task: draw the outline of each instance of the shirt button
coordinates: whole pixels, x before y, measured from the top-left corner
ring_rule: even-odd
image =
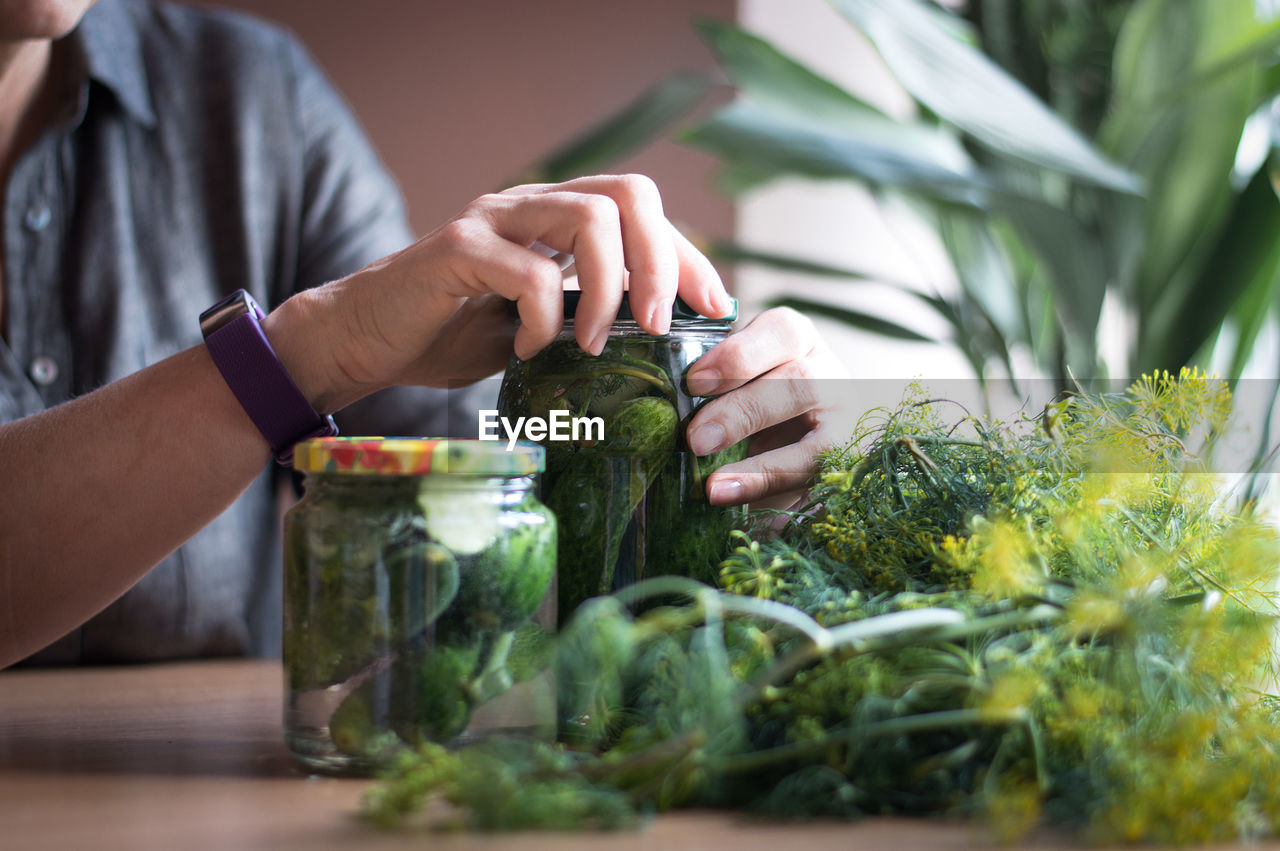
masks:
[[[58,379],[59,368],[55,360],[46,356],[40,356],[33,361],[30,367],[30,377],[38,384],[42,386],[48,386]]]
[[[43,202],[36,202],[29,207],[25,213],[24,222],[27,229],[33,232],[39,232],[48,226],[51,220],[52,216],[51,208]]]

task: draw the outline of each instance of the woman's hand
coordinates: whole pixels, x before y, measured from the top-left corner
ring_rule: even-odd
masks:
[[[563,284],[560,266],[534,247],[536,242],[574,257],[582,298],[574,318],[575,337],[585,351],[600,353],[626,288],[639,325],[655,335],[668,331],[672,303],[677,293],[698,312],[714,317],[726,315],[733,304],[713,266],[666,220],[657,188],[647,177],[609,174],[550,185],[521,186],[477,199],[450,221],[408,247],[340,281],[303,293],[272,314],[267,332],[295,380],[321,412],[329,412],[391,384],[443,385],[493,374],[504,365],[513,345],[516,354],[527,358],[555,339],[563,324]],[[510,322],[492,295],[515,301],[521,321],[512,341]]]
[[[564,325],[562,268],[539,247],[573,255],[582,297],[573,320],[576,339],[584,351],[601,352],[626,289],[633,312],[644,331],[659,335],[667,333],[675,295],[709,318],[727,315],[733,304],[712,264],[666,220],[658,190],[647,177],[609,174],[556,184],[522,186],[476,199],[454,218],[410,246],[346,278],[294,297],[268,316],[263,325],[289,371],[319,411],[329,413],[383,387],[398,384],[445,386],[483,378],[502,370],[513,350],[526,359],[554,340]],[[837,382],[844,369],[804,316],[786,308],[766,312],[703,356],[688,373],[689,388],[697,395],[721,395],[698,412],[689,429],[690,446],[703,455],[751,436],[750,459],[721,468],[708,479],[709,498],[715,503],[794,502],[812,474],[818,453],[832,442],[831,414],[839,400]],[[515,301],[521,321],[517,329],[506,312],[506,301]]]
[[[704,405],[689,424],[688,441],[694,452],[703,456],[750,437],[748,459],[721,467],[707,479],[708,497],[715,504],[752,503],[759,507],[789,508],[797,502],[814,472],[819,454],[843,436],[839,423],[847,399],[844,366],[818,335],[811,320],[790,308],[776,308],[765,312],[709,351],[690,368],[685,381],[694,395],[720,396]]]

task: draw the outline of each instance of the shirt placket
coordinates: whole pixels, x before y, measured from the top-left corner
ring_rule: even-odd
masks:
[[[6,307],[10,362],[6,377],[14,401],[22,408],[17,415],[27,415],[66,400],[70,396],[72,373],[70,342],[65,320],[61,271],[64,218],[60,213],[60,183],[57,165],[57,139],[48,135],[18,161],[7,188],[4,226]]]

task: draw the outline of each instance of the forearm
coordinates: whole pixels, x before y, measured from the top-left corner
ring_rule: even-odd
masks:
[[[67,403],[0,427],[0,667],[13,663],[78,626],[113,602],[165,557],[228,508],[271,461],[269,446],[234,396],[202,344]],[[285,368],[317,411],[331,413],[387,384],[350,373],[343,365],[356,359],[362,335],[352,332],[352,282],[341,281],[297,295],[263,319],[263,329]]]
[[[560,267],[531,246],[537,243],[575,256],[582,297],[573,322],[582,347],[600,351],[626,287],[645,331],[665,333],[676,294],[706,316],[724,316],[732,304],[713,266],[666,221],[653,183],[637,176],[600,176],[557,185],[525,187],[479,199],[426,237],[346,278],[304,291],[274,310],[261,324],[283,364],[314,408],[326,415],[388,385],[405,384],[443,386],[482,378],[499,370],[513,351],[527,358],[557,336],[563,323],[563,281]],[[9,664],[55,639],[108,605],[169,553],[231,505],[269,461],[268,445],[236,401],[202,345],[57,408],[0,428],[0,665]],[[506,313],[504,299],[515,302],[521,320],[517,330]]]
[[[87,395],[44,412],[0,427],[0,599],[0,666],[11,664],[79,625],[112,602],[169,553],[227,508],[252,482],[270,459],[269,449],[224,382],[203,346],[197,346]]]

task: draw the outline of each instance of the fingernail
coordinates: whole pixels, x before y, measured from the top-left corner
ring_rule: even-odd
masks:
[[[694,372],[689,373],[686,379],[686,386],[691,396],[709,396],[714,394],[722,378],[716,370],[709,368],[705,368]]]
[[[690,448],[696,455],[705,456],[720,449],[725,441],[725,432],[722,426],[713,421],[700,425],[689,437]]]
[[[743,499],[744,488],[740,481],[732,479],[714,480],[710,483],[709,492],[709,500],[717,505],[742,503]]]
[[[671,323],[673,302],[670,300],[663,300],[658,302],[653,311],[650,318],[650,324],[658,335],[664,335],[669,332]]]
[[[592,354],[597,356],[601,354],[604,349],[610,334],[610,328],[607,327],[601,331],[593,341],[589,349]]]
[[[718,316],[726,316],[730,312],[733,306],[733,301],[727,290],[722,287],[717,294],[715,300],[718,307]]]

